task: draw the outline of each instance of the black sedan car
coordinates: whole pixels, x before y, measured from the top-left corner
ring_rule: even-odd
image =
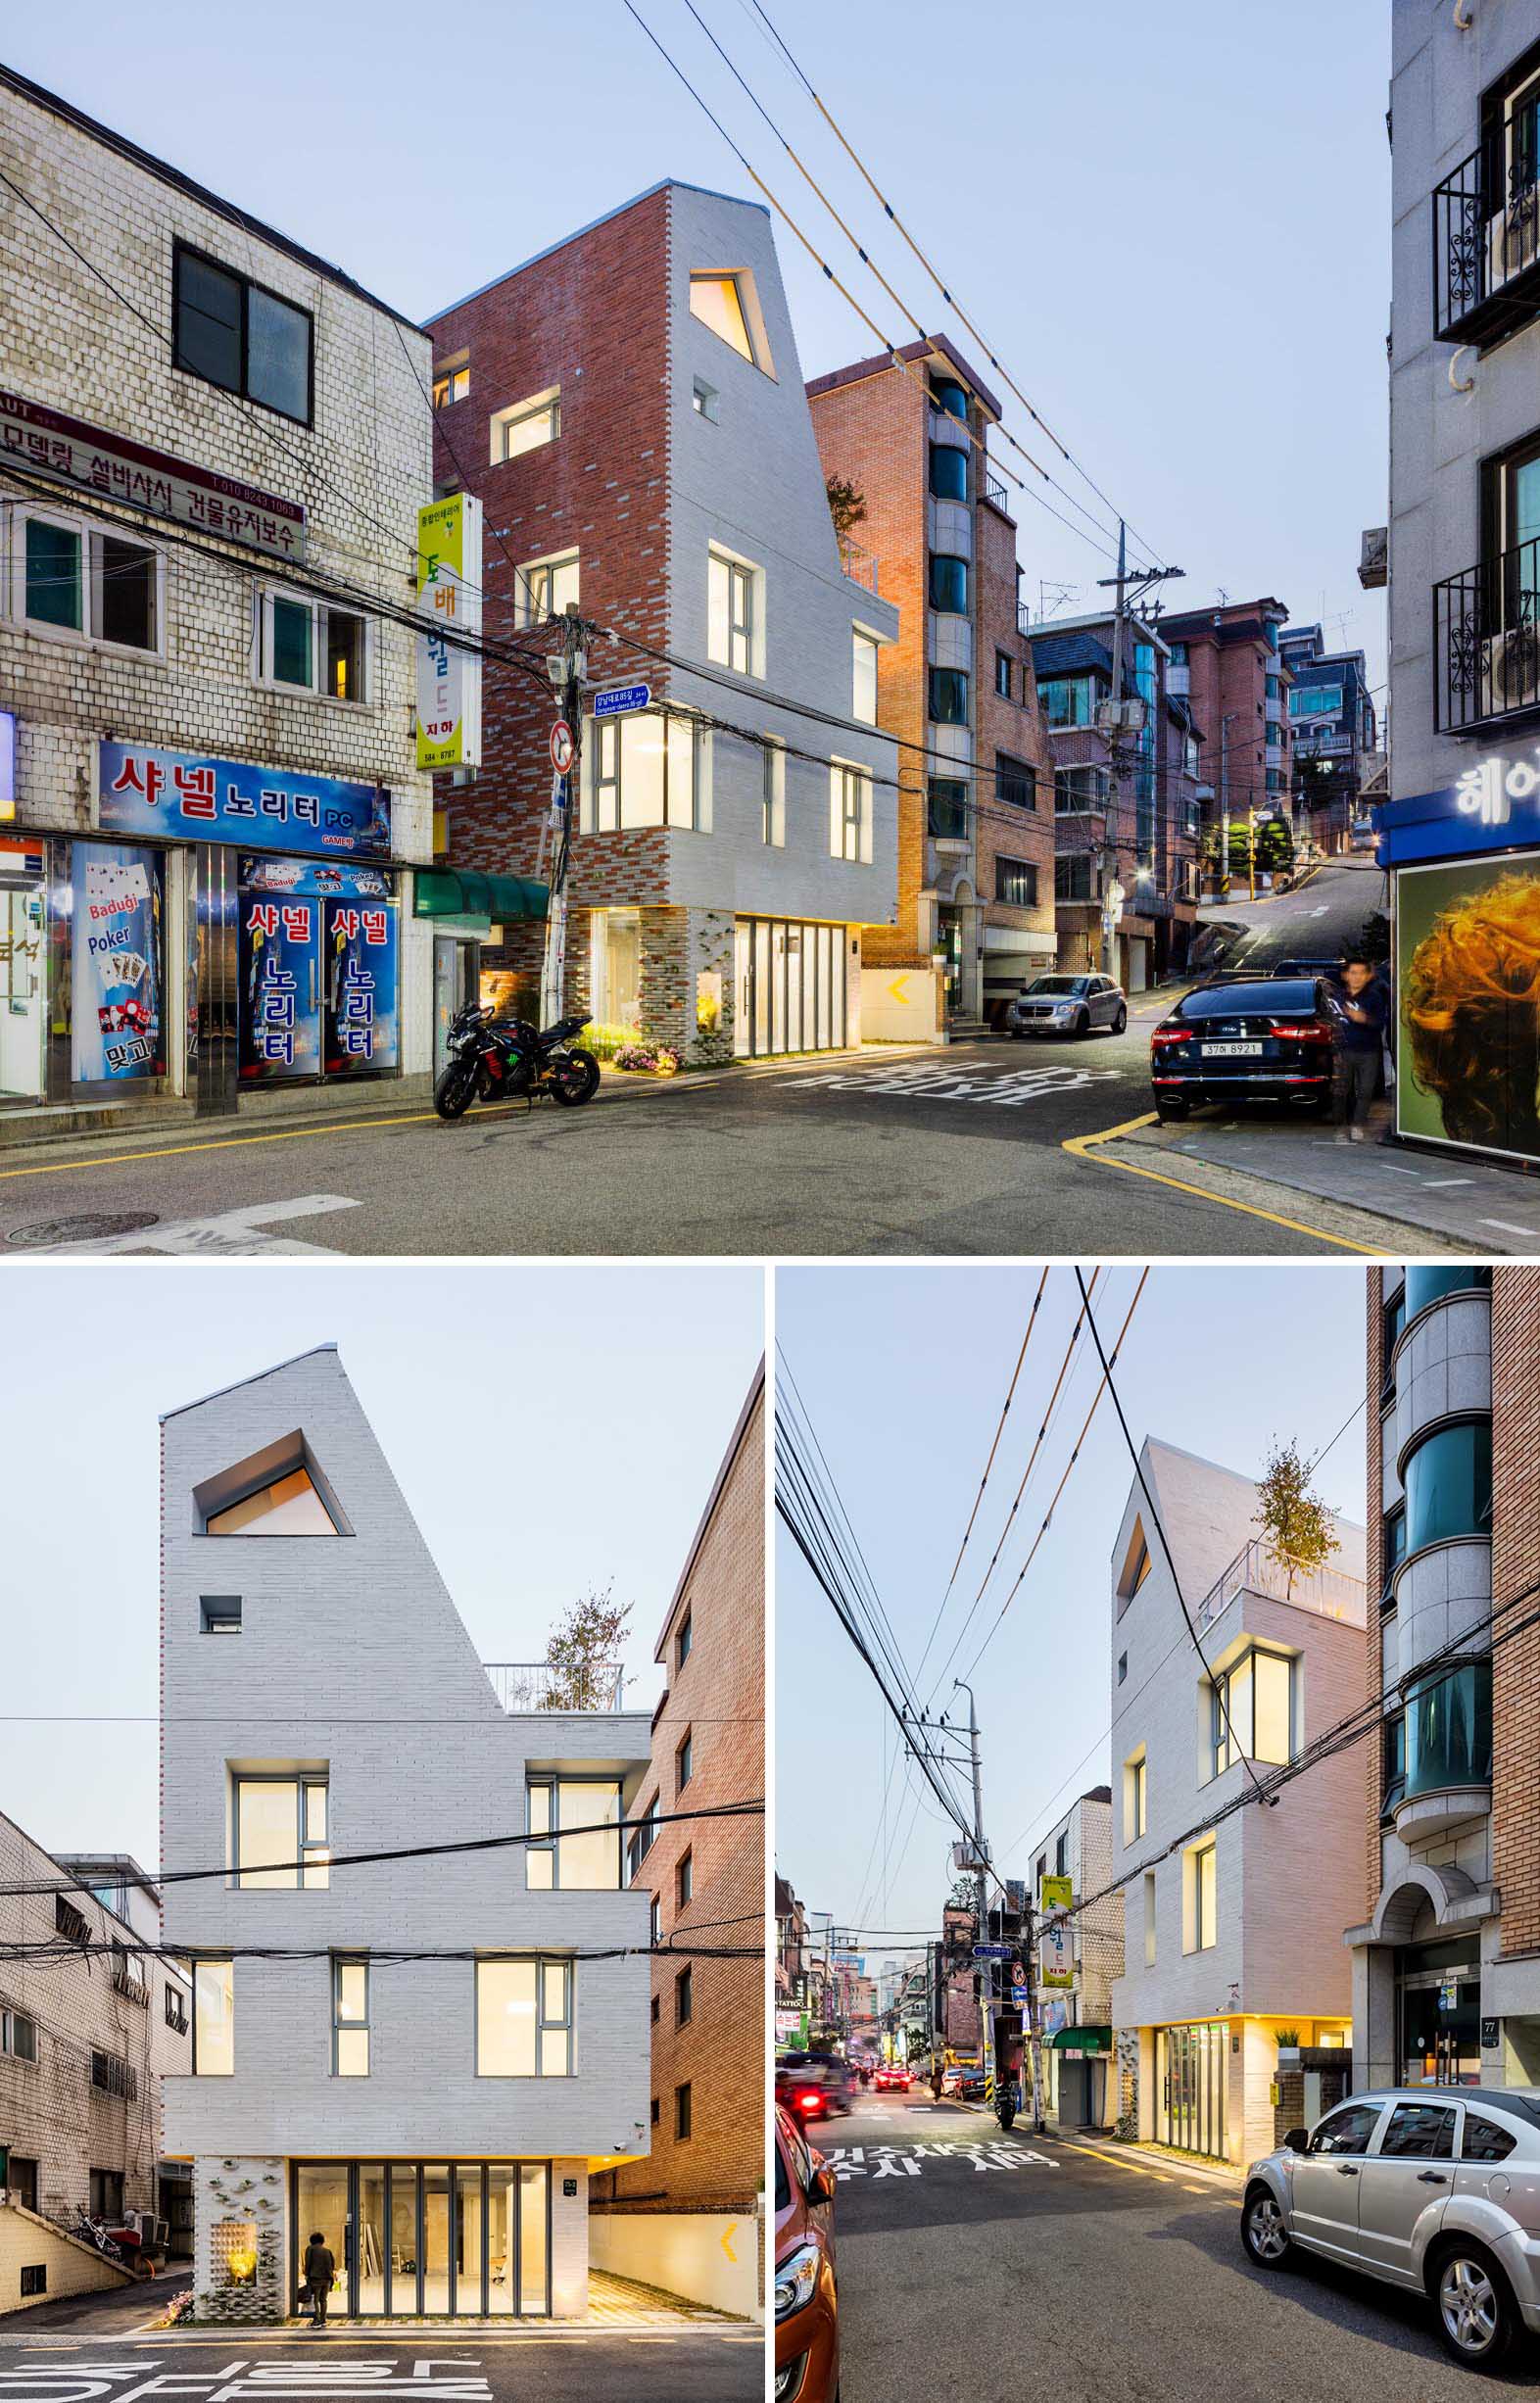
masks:
[[[1324,1109],[1331,1099],[1334,1044],[1343,1019],[1327,985],[1321,978],[1298,975],[1217,983],[1192,989],[1154,1030],[1151,1040],[1151,1078],[1157,1111],[1163,1120],[1182,1120],[1196,1101],[1231,1106],[1250,1100]]]

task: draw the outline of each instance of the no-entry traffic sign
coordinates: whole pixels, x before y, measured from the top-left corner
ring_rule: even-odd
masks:
[[[557,774],[565,776],[570,770],[574,755],[574,745],[571,727],[565,720],[557,719],[551,728],[550,748],[553,765]]]

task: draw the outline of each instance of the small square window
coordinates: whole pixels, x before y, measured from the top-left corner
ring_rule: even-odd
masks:
[[[503,412],[494,422],[496,447],[495,457],[509,460],[557,440],[560,432],[560,397],[559,390]]]
[[[443,409],[465,398],[469,391],[469,377],[468,362],[447,363],[435,373],[432,388],[432,400],[435,410]]]
[[[717,390],[698,376],[693,379],[692,403],[695,413],[714,423],[719,421],[719,396]]]
[[[243,1600],[241,1596],[200,1596],[200,1615],[201,1631],[205,1633],[224,1634],[241,1632]]]
[[[20,2291],[24,2298],[39,2296],[45,2293],[47,2277],[46,2265],[22,2265],[20,2276],[21,2280]]]

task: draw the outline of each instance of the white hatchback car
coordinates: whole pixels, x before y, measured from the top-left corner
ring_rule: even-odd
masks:
[[[1540,2333],[1540,2092],[1532,2090],[1423,2087],[1357,2094],[1323,2118],[1311,2134],[1293,2129],[1280,2148],[1250,2166],[1242,2202],[1242,2239],[1250,2259],[1264,2270],[1282,2269],[1298,2246],[1432,2299],[1442,2339],[1455,2358],[1468,2367],[1495,2368],[1522,2330]]]

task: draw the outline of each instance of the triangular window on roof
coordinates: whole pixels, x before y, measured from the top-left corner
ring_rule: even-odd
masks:
[[[307,1468],[302,1466],[291,1469],[209,1516],[204,1529],[209,1535],[282,1536],[336,1536],[339,1530]]]
[[[690,310],[694,315],[751,364],[763,366],[750,326],[751,302],[746,309],[745,287],[749,279],[737,273],[692,273],[690,279]]]
[[[1147,1542],[1141,1520],[1136,1519],[1117,1583],[1117,1592],[1121,1606],[1125,1608],[1137,1592],[1149,1573],[1151,1564]]]

